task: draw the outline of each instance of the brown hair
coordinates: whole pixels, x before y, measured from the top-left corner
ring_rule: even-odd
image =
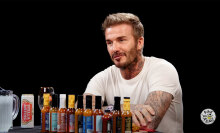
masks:
[[[136,15],[129,13],[114,13],[116,14],[111,14],[106,17],[102,25],[102,29],[104,32],[105,33],[106,28],[108,28],[113,25],[122,24],[124,23],[129,24],[133,27],[133,31],[134,31],[133,33],[136,40],[141,37],[144,36],[144,28],[138,17]]]

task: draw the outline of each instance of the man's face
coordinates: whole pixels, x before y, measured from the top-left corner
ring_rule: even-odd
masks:
[[[116,67],[120,68],[124,68],[131,64],[133,62],[134,62],[138,55],[138,50],[140,50],[140,47],[138,47],[138,43],[135,39],[133,35],[133,29],[131,25],[127,24],[117,24],[119,25],[114,25],[106,29],[105,33],[105,37],[108,51],[112,60],[116,66]]]

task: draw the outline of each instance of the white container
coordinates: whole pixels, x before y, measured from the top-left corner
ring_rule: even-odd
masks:
[[[21,128],[34,128],[34,95],[32,94],[22,94],[21,99]]]

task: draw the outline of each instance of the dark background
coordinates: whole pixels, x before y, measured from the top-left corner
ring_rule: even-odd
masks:
[[[114,2],[108,1],[106,2],[34,2],[1,3],[0,14],[1,25],[0,30],[1,34],[0,39],[0,86],[6,89],[13,90],[20,98],[23,93],[33,93],[35,97],[35,125],[40,125],[40,111],[37,104],[37,95],[41,86],[53,86],[56,93],[73,93],[77,95],[83,93],[90,79],[97,73],[111,65],[112,63],[107,52],[104,37],[101,30],[101,24],[106,16],[111,13],[122,12],[130,12],[136,14],[141,20],[145,28],[145,39],[144,56],[153,56],[166,59],[174,65],[178,71],[183,93],[184,115],[184,132],[213,132],[219,130],[219,104],[217,104],[219,83],[219,67],[218,58],[219,50],[216,45],[219,45],[220,28],[219,23],[219,3],[207,2],[144,2],[140,1],[132,2]],[[214,110],[217,116],[216,121],[211,125],[207,125],[203,124],[200,118],[200,114],[205,108],[210,108]],[[20,111],[18,116],[14,122],[14,126],[20,126]]]

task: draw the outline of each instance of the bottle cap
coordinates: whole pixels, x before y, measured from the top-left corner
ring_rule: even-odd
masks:
[[[92,109],[92,96],[91,95],[87,95],[86,98],[86,109]]]
[[[120,105],[121,97],[117,96],[115,96],[114,99],[114,110],[120,110]]]
[[[74,108],[75,102],[75,95],[74,94],[70,94],[69,96],[68,94],[68,108]]]
[[[83,96],[82,95],[78,95],[78,96],[77,99],[78,97],[77,103],[78,101],[77,108],[83,108]]]
[[[47,106],[48,104],[49,106],[49,100],[50,94],[48,93],[44,93],[43,96],[44,101],[43,99],[44,103],[42,104]]]
[[[102,97],[100,96],[96,96],[95,99],[96,103],[95,101],[95,109],[101,109],[101,108],[102,102],[101,104],[102,100]]]
[[[53,94],[52,97],[52,107],[58,107],[58,94]]]
[[[106,111],[105,109],[105,113],[110,113],[111,111],[107,109]]]
[[[60,106],[58,107],[62,108],[66,108],[66,94],[60,94]]]

